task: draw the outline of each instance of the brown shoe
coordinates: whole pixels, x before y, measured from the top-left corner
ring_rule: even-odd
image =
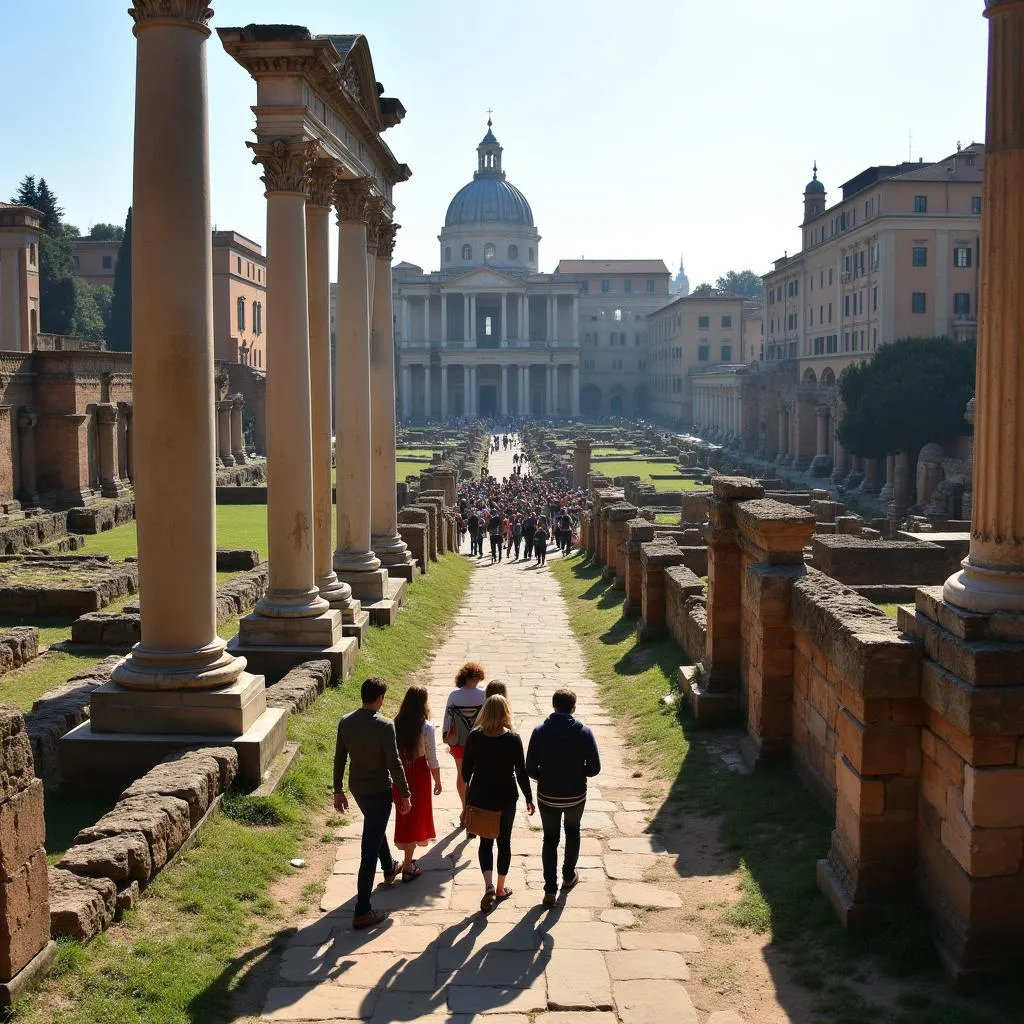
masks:
[[[542,905],[546,908],[552,908],[556,906],[556,894],[552,893],[545,893],[542,900]]]
[[[573,889],[579,884],[580,878],[578,872],[576,872],[571,879],[564,880],[562,884],[562,893],[567,892]]]
[[[378,925],[384,922],[388,916],[387,912],[378,910],[372,910],[366,914],[354,916],[352,920],[352,928],[355,930],[361,930]]]

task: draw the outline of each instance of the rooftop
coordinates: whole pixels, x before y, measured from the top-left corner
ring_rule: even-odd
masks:
[[[555,271],[556,274],[578,275],[583,274],[669,274],[670,272],[663,260],[614,260],[564,259],[559,261]]]

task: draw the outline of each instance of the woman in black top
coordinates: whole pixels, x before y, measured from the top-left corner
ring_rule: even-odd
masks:
[[[500,812],[500,829],[498,838],[497,885],[493,884],[493,839],[480,838],[479,862],[485,883],[485,893],[481,901],[481,910],[487,911],[513,894],[505,884],[511,861],[511,834],[515,818],[518,786],[525,799],[529,816],[535,813],[531,784],[526,772],[522,740],[512,728],[513,723],[510,705],[504,696],[495,695],[488,697],[477,717],[475,726],[468,739],[462,764],[462,777],[468,784],[467,802],[471,807]]]
[[[546,558],[548,535],[547,521],[542,518],[539,523],[534,537],[534,541],[536,556],[536,564],[542,566],[546,564]]]

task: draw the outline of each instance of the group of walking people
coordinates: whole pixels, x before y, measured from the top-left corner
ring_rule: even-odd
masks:
[[[527,749],[516,729],[507,686],[498,679],[483,685],[486,675],[483,666],[471,661],[460,668],[445,707],[440,734],[452,757],[466,840],[479,840],[478,858],[484,889],[479,906],[484,913],[513,896],[507,881],[512,856],[511,841],[520,793],[530,817],[539,809],[543,831],[542,857],[544,881],[543,906],[554,907],[559,890],[558,851],[563,831],[566,839],[561,875],[561,892],[568,893],[577,885],[581,822],[587,799],[587,780],[600,772],[600,754],[592,731],[575,718],[576,697],[572,690],[560,687],[552,696],[552,714],[532,732]],[[436,730],[431,721],[427,689],[410,685],[393,722],[381,714],[388,684],[374,676],[361,685],[362,706],[339,721],[334,766],[334,806],[339,812],[349,811],[344,774],[348,765],[348,789],[364,817],[353,928],[361,929],[382,923],[388,915],[372,908],[372,895],[378,863],[386,886],[414,882],[423,873],[414,852],[436,839],[432,799],[443,791]],[[393,806],[397,808],[393,843],[404,855],[400,862],[392,853],[386,833]]]

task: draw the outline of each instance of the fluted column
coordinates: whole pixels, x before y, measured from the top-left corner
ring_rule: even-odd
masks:
[[[338,579],[333,567],[333,545],[332,516],[333,512],[330,317],[330,259],[329,250],[330,216],[338,165],[325,159],[314,164],[307,187],[305,217],[307,241],[306,254],[309,333],[311,436],[313,499],[313,540],[314,582],[320,595],[332,607],[340,610],[345,621],[352,622],[359,611],[359,602],[354,601],[350,585]]]
[[[520,374],[519,381],[519,395],[520,415],[525,416],[529,415],[529,365],[521,365],[519,369]]]
[[[401,393],[402,413],[403,419],[409,419],[412,413],[411,386],[411,368],[408,364],[401,367]]]
[[[574,365],[571,370],[570,396],[571,406],[571,413],[574,418],[578,418],[580,414],[579,394],[580,390],[580,371],[578,365]]]
[[[441,334],[440,339],[441,347],[446,347],[448,339],[448,311],[447,294],[442,291],[440,295],[440,312]]]
[[[219,462],[225,466],[233,466],[235,461],[232,454],[231,435],[231,413],[233,402],[229,399],[220,399],[217,403],[218,427],[217,433]]]
[[[503,292],[501,296],[501,325],[499,334],[500,340],[500,345],[502,348],[507,347],[509,334],[508,329],[508,294]]]
[[[229,655],[217,634],[215,576],[214,392],[210,194],[206,65],[207,23],[213,12],[202,0],[181,0],[169,15],[159,0],[136,0],[130,11],[137,41],[133,185],[133,240],[132,267],[134,439],[138,454],[135,483],[140,588],[146,603],[139,642],[111,676],[121,687],[143,691],[205,689],[231,685],[241,680],[246,660]],[[139,719],[138,731],[148,731],[152,722]],[[103,729],[93,709],[92,731]]]
[[[1024,76],[1020,73],[1024,47],[1024,4],[1007,0],[988,0],[986,14],[989,19],[988,100],[980,262],[981,270],[971,544],[962,569],[946,581],[943,595],[948,602],[974,612],[1024,612],[1024,368],[1021,357],[1021,325],[1024,314],[1020,289],[1024,266]]]
[[[370,319],[370,298],[367,256],[367,234],[372,208],[371,182],[365,178],[338,182],[334,195],[339,227],[339,267],[336,370],[338,397],[335,407],[337,505],[337,529],[333,565],[338,577],[351,585],[354,596],[363,600],[379,600],[385,595],[386,575],[371,547],[371,496],[372,476],[369,331]]]
[[[442,362],[440,369],[440,416],[443,422],[448,416],[448,367],[447,363]]]
[[[395,471],[396,459],[396,440],[391,270],[397,224],[385,220],[378,225],[377,234],[375,281],[372,308],[370,359],[371,444],[373,460],[371,482],[371,541],[374,554],[388,570],[389,574],[411,579],[413,559],[398,532]],[[442,363],[441,384],[441,416],[445,415],[446,368]]]
[[[432,388],[432,373],[430,361],[424,363],[424,418],[429,420],[432,414],[432,400],[431,396]]]
[[[304,620],[325,615],[328,638],[337,619],[329,620],[327,602],[319,595],[314,573],[313,482],[307,259],[305,205],[315,149],[307,140],[273,140],[253,144],[254,162],[262,164],[267,203],[267,300],[268,308],[266,406],[267,428],[267,498],[269,579],[267,592],[257,603],[254,615],[244,618],[239,633],[243,642],[270,643],[269,633],[279,638],[306,631]],[[276,620],[273,626],[256,620]]]
[[[242,394],[236,394],[230,397],[231,405],[231,443],[232,453],[235,463],[240,465],[247,462],[244,442],[243,421],[243,415],[245,400]],[[328,392],[329,394],[330,380],[328,376]]]

